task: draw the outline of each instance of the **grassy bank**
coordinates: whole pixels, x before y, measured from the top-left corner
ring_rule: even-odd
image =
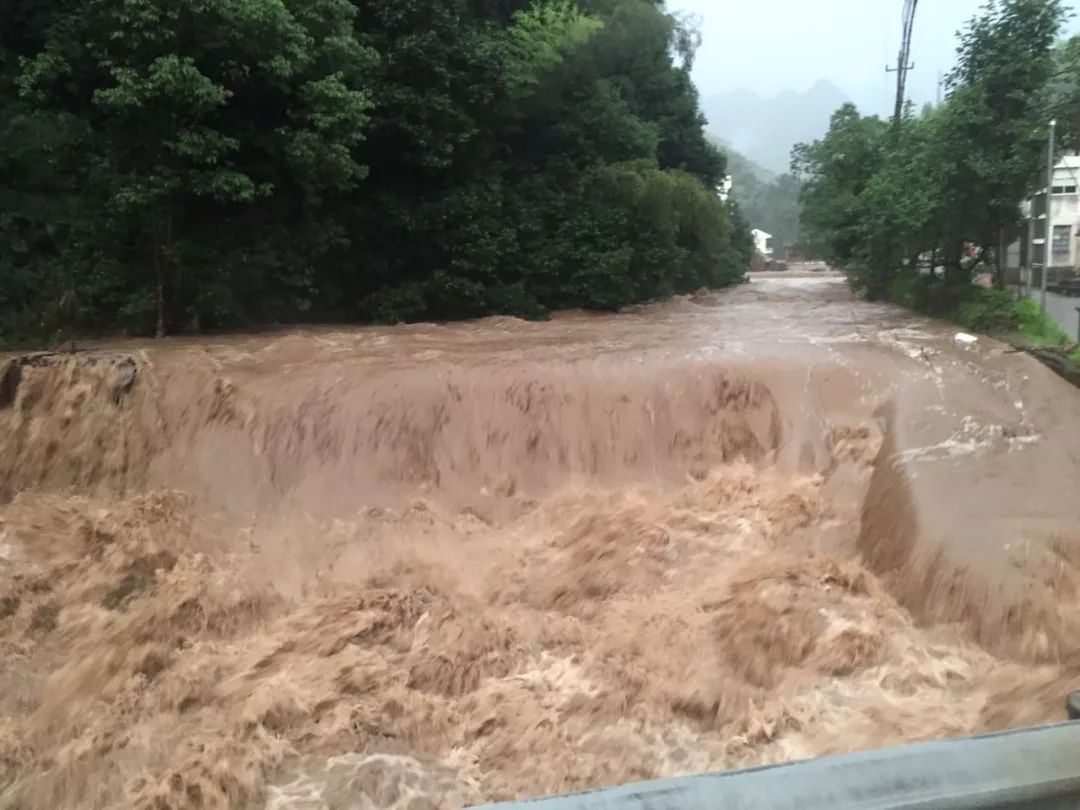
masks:
[[[1067,348],[1073,343],[1053,318],[1041,311],[1038,304],[1029,298],[1014,299],[1009,293],[980,287],[948,285],[942,281],[926,277],[903,274],[894,279],[889,288],[889,298],[892,302],[921,313],[953,322],[971,331],[990,335],[1014,344],[1031,347]],[[1080,364],[1080,346],[1070,356]]]
[[[1039,305],[1029,298],[1015,299],[1007,292],[968,285],[947,285],[942,281],[925,277],[902,274],[894,279],[888,289],[888,298],[893,302],[924,314],[953,322],[968,331],[990,335],[1027,351],[1060,376],[1080,388],[1080,349],[1051,317],[1040,310]]]

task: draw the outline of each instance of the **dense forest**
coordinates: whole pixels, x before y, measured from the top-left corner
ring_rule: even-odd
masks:
[[[690,71],[699,37],[656,1],[615,0],[4,0],[0,35],[0,339],[46,339],[76,333],[160,334],[299,320],[405,320],[461,318],[497,312],[537,318],[557,307],[617,308],[635,301],[731,283],[742,277],[752,250],[746,224],[714,191],[725,172],[725,158],[707,142]]]
[[[1058,118],[1056,150],[1080,147],[1080,39],[1057,41],[1067,13],[1061,0],[991,0],[960,34],[956,67],[947,77],[947,98],[917,114],[910,105],[901,120],[895,122],[860,114],[852,104],[836,111],[825,138],[796,148],[794,164],[802,184],[802,236],[836,266],[846,270],[853,284],[873,297],[888,298],[928,312],[975,305],[971,274],[978,268],[1001,268],[1001,246],[1013,241],[1021,224],[1021,200],[1044,186],[1050,120]],[[981,301],[1009,318],[1012,306],[1008,297],[985,295]]]

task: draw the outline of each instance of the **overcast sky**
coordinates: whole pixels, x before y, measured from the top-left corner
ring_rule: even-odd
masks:
[[[667,0],[670,10],[695,12],[701,19],[704,42],[695,67],[695,78],[703,95],[746,87],[762,95],[773,95],[785,89],[803,91],[822,77],[833,82],[864,108],[877,105],[876,113],[891,109],[896,77],[883,71],[887,63],[894,67],[899,46],[903,0]],[[954,60],[957,30],[978,11],[984,0],[920,0],[913,44],[913,60],[916,66],[909,81],[912,98],[921,103],[935,98],[939,73],[949,70]],[[1067,24],[1072,32],[1080,31],[1080,21],[1074,18]]]

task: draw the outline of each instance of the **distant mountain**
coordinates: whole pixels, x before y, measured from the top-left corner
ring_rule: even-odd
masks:
[[[752,161],[779,175],[789,170],[791,148],[796,144],[820,138],[827,131],[830,118],[837,108],[849,101],[845,93],[829,81],[821,80],[804,93],[787,90],[772,98],[764,98],[748,90],[739,90],[703,98],[702,106],[708,121],[708,131],[727,142]]]

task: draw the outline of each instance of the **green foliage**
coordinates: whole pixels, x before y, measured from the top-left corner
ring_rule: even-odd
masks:
[[[548,0],[533,7],[516,12],[512,24],[506,31],[503,59],[507,89],[516,96],[522,96],[534,90],[543,76],[563,63],[565,56],[585,44],[604,24],[597,18],[586,14],[569,0]]]
[[[936,281],[928,277],[910,273],[895,274],[888,283],[885,297],[890,301],[904,307],[918,312],[927,313],[931,312],[933,299],[932,288]]]
[[[1010,295],[1004,292],[970,285],[965,286],[948,284],[944,279],[910,273],[898,273],[889,282],[886,297],[893,302],[923,314],[952,321],[972,331],[987,333],[1008,333],[1017,331],[1020,323],[1018,305]]]
[[[803,236],[835,265],[845,269],[854,285],[872,297],[888,296],[895,275],[942,267],[948,284],[970,285],[972,271],[1019,223],[1019,202],[1034,183],[1044,154],[1046,111],[1055,66],[1054,41],[1065,15],[1060,0],[991,0],[961,34],[957,66],[948,79],[949,95],[945,103],[915,116],[909,111],[894,127],[876,117],[862,117],[850,104],[837,112],[825,139],[796,148],[794,166],[803,183]],[[908,287],[902,297],[907,298],[918,287]]]
[[[951,319],[973,331],[995,334],[1005,334],[1022,327],[1023,320],[1022,313],[1026,303],[1033,303],[1025,299],[1017,302],[1007,293],[997,290],[972,287],[966,299],[954,310],[955,314]],[[954,286],[946,289],[962,289]]]
[[[1022,334],[1032,343],[1038,345],[1045,345],[1064,346],[1072,342],[1052,317],[1041,311],[1037,303],[1029,298],[1025,298],[1016,303],[1016,307],[1018,322],[1018,331]]]
[[[902,273],[895,276],[890,283],[887,296],[893,302],[924,314],[954,322],[971,331],[999,335],[1021,334],[1032,345],[1068,346],[1069,340],[1053,318],[1042,312],[1036,302],[1026,296],[1017,300],[1007,292],[975,286],[949,284],[945,280],[908,273]]]
[[[0,31],[0,45],[12,66],[0,76],[0,120],[30,132],[45,120],[63,122],[67,135],[39,150],[20,141],[0,149],[0,161],[14,169],[13,193],[34,201],[66,190],[73,205],[21,207],[6,228],[39,234],[34,249],[0,258],[37,283],[13,295],[2,316],[20,329],[40,316],[36,331],[46,337],[56,329],[150,331],[216,325],[270,315],[288,286],[309,284],[312,270],[249,261],[299,244],[314,250],[321,227],[303,228],[326,195],[351,190],[367,171],[356,151],[367,126],[371,100],[364,84],[378,60],[354,29],[355,9],[336,0],[209,0],[179,5],[156,0],[104,0],[89,4],[54,5],[45,13],[20,17],[25,26]],[[29,154],[54,170],[29,178]]]
[[[489,3],[431,0],[390,3],[373,0],[111,0],[66,4],[11,0],[0,38],[0,334],[56,339],[71,333],[182,331],[305,318],[401,320],[470,317],[496,312],[539,318],[558,306],[617,308],[633,301],[737,281],[748,262],[746,226],[712,191],[725,170],[724,159],[704,138],[698,100],[689,76],[695,33],[649,0],[498,0]]]
[[[1080,151],[1080,34],[1058,45],[1054,52],[1054,72],[1049,84],[1049,114],[1058,120],[1059,149],[1075,152]]]
[[[803,206],[801,224],[806,242],[833,266],[853,269],[862,286],[870,288],[876,295],[879,282],[871,274],[879,268],[870,262],[875,245],[868,235],[867,220],[872,214],[868,201],[870,187],[885,161],[884,143],[889,127],[877,117],[862,117],[852,104],[840,108],[833,116],[828,134],[822,141],[797,146],[793,155],[793,168],[803,183],[801,197]]]

